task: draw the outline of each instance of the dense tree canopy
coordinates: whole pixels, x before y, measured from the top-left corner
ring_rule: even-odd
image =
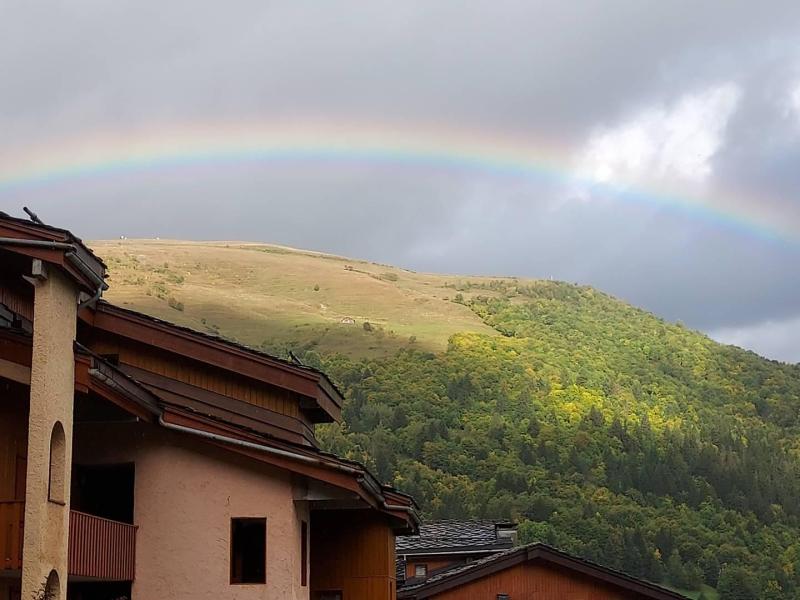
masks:
[[[456,334],[442,355],[404,349],[388,359],[353,360],[340,355],[319,356],[311,347],[295,349],[309,362],[325,368],[346,393],[345,428],[321,428],[319,435],[325,447],[368,463],[381,478],[416,496],[428,518],[518,518],[523,541],[539,540],[641,577],[687,589],[699,589],[702,582],[718,589],[721,598],[797,598],[800,588],[800,367],[771,362],[743,350],[719,345],[704,336],[631,307],[593,289],[548,281],[522,287],[509,280],[487,284],[459,286],[454,301],[465,303],[503,336]]]

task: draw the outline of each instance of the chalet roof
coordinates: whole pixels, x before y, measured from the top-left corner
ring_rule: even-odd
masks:
[[[566,553],[541,543],[535,543],[510,549],[474,561],[437,572],[421,582],[413,582],[398,590],[398,600],[423,600],[432,596],[504,570],[527,561],[538,561],[552,564],[564,569],[573,571],[636,594],[639,598],[657,600],[686,600],[685,596],[671,590],[624,573]]]
[[[85,309],[81,314],[82,318],[94,327],[152,345],[156,345],[163,350],[175,352],[198,361],[288,389],[315,400],[316,406],[303,407],[315,411],[315,422],[338,421],[343,403],[343,395],[325,373],[312,367],[285,360],[250,347],[209,333],[202,332],[100,300],[93,310]]]
[[[14,217],[0,210],[0,249],[9,250],[58,265],[79,283],[85,291],[92,293],[99,288],[107,289],[104,279],[106,274],[106,265],[82,240],[67,230],[55,227],[36,221]]]
[[[397,537],[396,544],[396,551],[398,555],[422,554],[432,554],[448,552],[469,552],[473,553],[501,551],[512,547],[514,543],[511,537],[498,537],[498,531],[505,529],[513,529],[513,524],[501,521],[483,520],[441,520],[424,523],[420,527],[419,535]]]
[[[35,229],[40,231],[49,233],[53,236],[78,245],[102,265],[106,267],[102,259],[98,256],[77,236],[68,230],[45,224],[41,222],[35,222],[30,219],[15,217],[0,210],[0,219],[27,229]]]

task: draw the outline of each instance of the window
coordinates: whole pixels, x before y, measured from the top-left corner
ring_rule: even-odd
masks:
[[[301,521],[301,584],[303,587],[307,586],[308,566],[308,526],[306,521]]]
[[[497,600],[510,600],[510,595],[506,594],[497,594],[496,599]]]
[[[66,444],[65,433],[62,424],[57,421],[54,425],[51,433],[50,448],[49,478],[48,497],[49,501],[60,504],[65,504],[66,500]]]
[[[264,584],[266,580],[266,518],[234,518],[231,522],[231,584]]]
[[[419,564],[415,565],[415,577],[426,577],[427,575],[427,564]]]

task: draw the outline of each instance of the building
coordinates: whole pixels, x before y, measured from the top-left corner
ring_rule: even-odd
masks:
[[[424,580],[407,586],[398,591],[398,600],[652,600],[686,600],[684,596],[662,587],[569,555],[542,544],[531,544],[498,553],[444,570]]]
[[[323,373],[101,301],[106,265],[70,232],[0,213],[0,599],[100,600],[137,599],[389,600],[395,597],[395,536],[417,531],[416,508],[411,498],[378,482],[363,466],[320,451],[314,435],[315,424],[339,421],[342,396]]]
[[[507,550],[516,545],[516,525],[509,522],[486,520],[442,520],[423,523],[416,535],[398,536],[396,544],[398,586],[411,585],[421,582],[438,573],[456,566]]]

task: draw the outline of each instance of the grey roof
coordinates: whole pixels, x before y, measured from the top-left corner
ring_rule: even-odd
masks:
[[[486,520],[443,520],[421,524],[419,535],[405,536],[398,536],[396,540],[396,551],[398,555],[405,554],[418,554],[442,552],[473,551],[483,551],[493,552],[513,547],[514,542],[510,537],[502,538],[497,536],[497,529],[510,529],[514,527],[511,523]]]

